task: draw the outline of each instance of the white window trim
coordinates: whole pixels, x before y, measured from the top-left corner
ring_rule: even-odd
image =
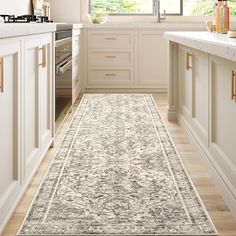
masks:
[[[125,15],[123,16],[109,16],[108,18],[108,22],[106,23],[121,22],[145,22],[149,23],[154,22],[157,20],[157,17],[155,16],[139,15]],[[213,17],[209,16],[167,16],[165,22],[171,23],[181,22],[198,22],[211,21]],[[89,1],[87,0],[81,0],[81,20],[86,23],[89,22],[87,15],[88,17],[89,8],[88,10],[89,5]],[[236,22],[236,16],[232,17],[231,15],[231,22]]]

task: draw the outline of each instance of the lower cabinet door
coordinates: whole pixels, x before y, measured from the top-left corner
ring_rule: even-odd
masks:
[[[167,41],[163,37],[163,32],[147,31],[139,31],[139,60],[138,67],[139,73],[138,84],[145,87],[156,88],[167,88]]]
[[[211,112],[210,121],[211,125],[210,140],[210,147],[212,155],[223,173],[222,175],[227,176],[227,180],[231,180],[231,184],[234,188],[234,195],[236,198],[236,129],[236,63],[220,58],[211,55],[211,74]]]
[[[20,42],[0,42],[0,110],[0,160],[0,222],[4,224],[7,215],[8,215],[20,188],[20,159],[21,155],[20,150],[20,118],[21,96],[20,90],[21,72],[20,68],[21,60]]]
[[[40,40],[36,38],[32,39],[28,39],[25,41],[24,74],[24,81],[23,85],[24,85],[23,91],[24,97],[24,131],[24,165],[25,169],[24,174],[24,178],[28,179],[37,162],[39,158],[40,139],[39,122],[39,115],[40,111],[39,102],[39,94],[40,90],[39,85],[39,50]]]
[[[41,160],[45,154],[48,147],[48,144],[52,136],[52,89],[52,70],[51,66],[52,62],[51,47],[51,38],[47,35],[41,35],[36,37],[32,36],[25,40],[25,59],[24,63],[25,67],[24,80],[24,154],[25,178],[27,179],[31,177]]]
[[[192,85],[193,74],[192,61],[192,49],[188,48],[184,46],[179,46],[178,55],[179,64],[178,67],[179,72],[178,77],[179,90],[178,101],[179,110],[180,112],[185,118],[188,122],[191,122],[192,118],[192,96],[193,92]]]
[[[209,104],[209,86],[208,73],[209,69],[208,62],[208,54],[197,50],[193,50],[192,53],[192,122],[192,127],[195,133],[205,146],[209,145],[208,144],[208,130]]]
[[[40,156],[43,157],[48,149],[51,140],[53,135],[52,130],[52,126],[53,120],[52,122],[53,100],[53,95],[52,67],[53,63],[52,56],[52,46],[51,35],[44,36],[41,40],[39,48],[39,105],[39,118],[40,124],[39,122],[40,150]]]

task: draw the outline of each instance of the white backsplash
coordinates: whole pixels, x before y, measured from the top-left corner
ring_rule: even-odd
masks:
[[[81,1],[86,1],[84,0],[49,0],[51,7],[51,19],[52,19],[56,22],[74,23],[78,23],[81,22],[80,15],[81,17]]]
[[[31,0],[0,0],[0,14],[11,14],[20,15],[27,14],[31,14]]]

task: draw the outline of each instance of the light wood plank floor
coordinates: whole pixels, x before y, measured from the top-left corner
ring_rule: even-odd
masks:
[[[167,106],[167,95],[163,93],[158,94],[153,94],[153,96],[175,143],[178,151],[192,179],[194,184],[202,199],[218,231],[220,236],[236,236],[236,218],[233,217],[216,187],[213,183],[209,175],[202,162],[198,158],[196,153],[179,126],[175,123],[168,122],[166,118]],[[59,143],[72,117],[76,107],[79,103],[81,98],[79,98],[72,112],[68,116],[58,132],[57,135],[54,149],[50,149],[47,154],[37,173],[36,173],[22,199],[18,205],[13,215],[7,225],[2,235],[3,236],[11,236],[15,235],[19,227],[36,191],[47,168],[55,150]]]

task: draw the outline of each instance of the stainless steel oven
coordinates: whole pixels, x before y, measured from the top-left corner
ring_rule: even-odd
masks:
[[[55,81],[56,89],[56,112],[55,116],[56,120],[59,118],[62,113],[67,114],[71,108],[72,104],[72,31],[73,30],[70,29],[66,30],[60,30],[56,32],[55,37],[55,64],[56,62],[55,69],[55,77],[56,83]]]

